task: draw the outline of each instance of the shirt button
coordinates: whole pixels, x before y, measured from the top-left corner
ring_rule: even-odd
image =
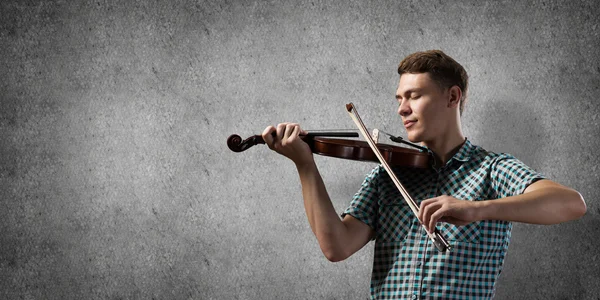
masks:
[[[420,261],[416,263],[417,266],[421,266],[422,264]]]
[[[412,299],[417,299],[417,296],[413,294],[412,297]]]

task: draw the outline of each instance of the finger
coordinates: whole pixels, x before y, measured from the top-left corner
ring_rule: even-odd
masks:
[[[435,203],[437,198],[432,198],[424,200],[423,200],[420,205],[418,217],[422,224],[426,224],[424,219],[427,214],[428,207],[433,203]]]
[[[284,139],[289,139],[291,137],[295,127],[298,125],[294,123],[287,123],[286,126],[285,130]]]
[[[290,137],[289,141],[292,142],[299,136],[300,130],[300,128],[297,124],[293,129],[290,135]]]
[[[437,210],[436,212],[432,214],[430,219],[429,222],[429,228],[430,232],[433,232],[438,221],[441,218],[445,215],[445,211],[442,206],[442,208]]]
[[[276,141],[283,141],[283,139],[285,131],[286,125],[288,123],[280,123],[277,125],[276,132]]]
[[[270,149],[273,149],[273,138],[272,133],[276,131],[275,127],[273,126],[270,126],[266,127],[262,134],[262,137],[265,142]]]
[[[432,229],[429,225],[431,221],[432,217],[432,216],[441,206],[442,205],[436,202],[428,205],[424,208],[422,224],[426,226],[430,231]]]
[[[425,217],[425,212],[428,206],[437,201],[437,197],[433,198],[430,198],[422,201],[420,206],[419,207],[419,218],[422,222],[424,215]]]

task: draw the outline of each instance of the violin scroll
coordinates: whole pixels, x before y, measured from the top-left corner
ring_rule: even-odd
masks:
[[[227,142],[229,149],[235,152],[242,152],[257,144],[265,144],[265,143],[261,135],[255,135],[243,140],[238,134],[233,134],[228,137]]]

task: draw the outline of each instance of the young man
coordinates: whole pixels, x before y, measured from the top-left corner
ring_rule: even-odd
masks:
[[[266,128],[262,136],[269,147],[294,161],[299,173],[306,212],[311,227],[325,256],[332,261],[344,260],[371,240],[375,240],[375,253],[371,284],[371,297],[379,299],[458,299],[467,298],[488,299],[493,297],[495,283],[500,274],[509,242],[513,222],[540,224],[555,224],[579,218],[586,212],[586,204],[579,192],[546,179],[511,155],[492,153],[472,144],[462,133],[460,119],[465,101],[468,84],[468,77],[463,67],[441,51],[428,51],[410,54],[399,65],[400,82],[395,96],[399,105],[398,112],[403,121],[409,140],[425,146],[434,159],[430,167],[425,169],[394,168],[394,172],[420,207],[418,216],[414,215],[383,168],[378,166],[369,173],[340,220],[333,207],[308,145],[297,136],[305,133],[298,124],[284,123]],[[449,252],[439,252],[432,244],[421,224],[433,231],[436,226],[452,247]]]

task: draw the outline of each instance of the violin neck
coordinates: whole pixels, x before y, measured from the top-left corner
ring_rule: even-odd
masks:
[[[359,137],[359,136],[358,132],[345,132],[325,131],[315,131],[313,132],[309,132],[304,136],[311,137],[321,136],[326,137]]]

